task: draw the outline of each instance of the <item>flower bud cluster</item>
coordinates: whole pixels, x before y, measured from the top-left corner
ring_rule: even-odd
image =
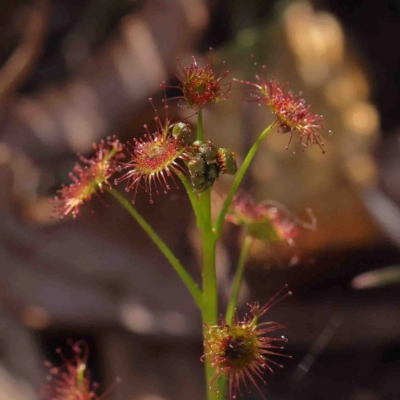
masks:
[[[196,140],[191,147],[191,158],[188,163],[189,175],[194,191],[199,192],[203,192],[212,186],[221,173],[233,175],[237,172],[236,155],[237,154],[226,148],[218,148],[210,141],[202,142],[204,141]]]

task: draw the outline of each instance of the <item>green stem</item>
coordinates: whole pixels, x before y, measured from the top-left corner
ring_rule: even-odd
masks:
[[[202,270],[203,292],[203,308],[202,316],[203,324],[213,324],[217,323],[218,315],[218,304],[217,281],[215,263],[215,257],[216,241],[210,228],[209,228],[201,232],[202,247]],[[207,400],[217,400],[219,397],[215,389],[210,389],[210,385],[215,372],[214,368],[211,366],[211,362],[207,359],[205,363],[206,386]],[[207,330],[204,325],[204,333],[205,335]]]
[[[197,114],[197,140],[203,141],[203,125],[202,110],[199,110]]]
[[[216,249],[216,239],[212,231],[211,210],[211,190],[209,189],[199,194],[199,206],[203,219],[201,222],[197,217],[197,223],[200,228],[201,238],[202,266],[202,287],[203,291],[202,308],[202,316],[203,324],[213,324],[217,323],[218,315],[218,293],[215,261]],[[210,360],[206,360],[205,364],[206,386],[207,400],[219,400],[218,393],[214,390],[210,389],[210,385],[215,372],[211,364]],[[197,121],[197,140],[203,141],[203,129],[202,110],[199,110]],[[207,329],[204,326],[204,335]]]
[[[205,218],[205,224],[201,232],[202,254],[202,278],[203,300],[202,318],[203,323],[212,324],[217,323],[218,315],[218,293],[215,261],[216,241],[212,231],[211,214],[211,190],[209,189],[200,194],[200,205],[202,213]],[[205,364],[206,386],[207,400],[218,400],[218,393],[214,390],[210,388],[211,381],[214,375],[215,371],[211,364],[210,360],[206,360]],[[204,333],[206,333],[206,329],[204,326]]]
[[[211,211],[211,189],[208,189],[199,195],[201,213],[204,217],[204,225],[200,232],[201,236],[202,272],[203,305],[203,315],[207,318],[202,322],[215,323],[217,319],[218,299],[218,294],[215,259],[216,241],[212,232]]]
[[[202,293],[193,279],[181,263],[165,243],[127,199],[122,196],[118,191],[106,188],[106,190],[118,200],[121,204],[130,214],[142,228],[156,245],[170,263],[184,283],[198,306],[202,311]]]
[[[226,199],[219,214],[213,229],[217,239],[221,234],[221,233],[225,217],[233,198],[237,191],[242,181],[244,176],[248,169],[255,155],[261,144],[265,138],[271,131],[274,127],[276,123],[274,122],[265,129],[259,136],[256,141],[251,148],[243,162],[237,174],[236,175]]]
[[[194,212],[196,217],[197,225],[200,229],[204,228],[206,223],[197,197],[193,190],[191,183],[189,181],[186,176],[182,173],[178,175],[178,176],[184,185],[188,195]]]
[[[241,285],[244,273],[244,269],[248,254],[251,247],[252,241],[252,236],[246,236],[240,254],[232,286],[232,290],[230,300],[227,309],[225,319],[228,324],[230,324],[234,315],[237,304],[238,299]]]

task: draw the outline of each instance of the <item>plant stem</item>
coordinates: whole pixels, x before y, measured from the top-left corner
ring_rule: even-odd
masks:
[[[212,232],[211,211],[211,190],[208,189],[200,194],[200,206],[202,214],[204,217],[204,225],[200,232],[201,236],[202,272],[203,305],[203,314],[209,316],[205,322],[215,322],[217,314],[218,303],[217,296],[217,286],[215,258],[216,241]]]
[[[200,230],[201,237],[202,267],[202,278],[203,300],[202,316],[203,324],[216,324],[218,317],[218,293],[216,271],[215,259],[216,241],[211,229],[212,225],[211,220],[211,207],[210,188],[200,194],[200,205],[205,221],[204,227]],[[206,360],[205,365],[206,384],[207,400],[216,400],[218,397],[215,390],[210,389],[210,385],[215,371],[209,360]],[[206,334],[206,329],[204,326],[204,334]]]
[[[190,200],[193,210],[195,214],[197,225],[199,229],[203,229],[206,223],[200,205],[199,201],[195,194],[191,185],[186,176],[182,173],[178,175],[178,176],[184,185]]]
[[[217,282],[215,264],[215,254],[216,242],[213,234],[212,234],[211,229],[201,231],[202,249],[202,270],[203,292],[203,309],[202,316],[203,324],[216,324],[218,317],[218,303]],[[218,394],[215,390],[209,388],[215,372],[211,364],[210,360],[206,360],[205,364],[206,386],[207,400],[214,400],[218,399]],[[204,333],[205,335],[207,330],[203,325]]]
[[[217,323],[218,315],[218,293],[215,261],[216,245],[216,239],[212,231],[211,210],[211,190],[208,189],[199,195],[199,206],[203,220],[199,222],[199,218],[196,213],[197,224],[200,229],[201,239],[202,269],[202,288],[203,292],[202,307],[202,316],[204,333],[205,335],[207,330],[203,324],[213,324]],[[206,387],[207,400],[218,400],[218,393],[214,390],[210,389],[211,382],[215,372],[211,364],[210,360],[206,360],[205,365]],[[203,141],[203,129],[202,110],[199,110],[197,121],[197,140]]]
[[[252,236],[247,235],[242,246],[232,286],[232,290],[230,300],[227,309],[225,319],[228,324],[230,324],[234,315],[236,307],[244,273],[244,269],[246,261],[252,242]]]
[[[215,237],[218,238],[220,237],[225,217],[233,198],[237,191],[242,181],[244,176],[248,169],[255,155],[261,144],[265,138],[271,131],[274,127],[276,123],[274,122],[265,129],[259,136],[256,141],[251,148],[243,162],[237,174],[236,175],[228,194],[219,214],[213,229]]]
[[[202,298],[202,294],[199,288],[185,268],[162,239],[158,235],[142,216],[140,214],[130,202],[114,189],[114,190],[106,188],[106,190],[118,200],[121,204],[130,214],[142,228],[156,245],[170,263],[184,283],[191,294],[198,307],[202,310],[203,299]]]
[[[197,140],[203,141],[203,123],[202,114],[202,110],[199,110],[197,114]]]

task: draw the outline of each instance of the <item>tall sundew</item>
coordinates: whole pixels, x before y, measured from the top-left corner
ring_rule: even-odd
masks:
[[[172,74],[178,79],[179,83],[178,89],[182,91],[182,95],[181,98],[185,100],[187,107],[197,111],[202,109],[204,106],[220,102],[228,99],[231,87],[231,83],[222,84],[222,80],[229,75],[229,71],[215,73],[212,58],[210,60],[204,67],[200,67],[197,62],[195,57],[193,55],[192,61],[189,67],[184,67],[177,58],[182,74],[182,76],[172,71]]]
[[[146,133],[141,139],[133,139],[133,143],[128,142],[123,146],[130,158],[129,162],[120,163],[119,170],[129,170],[120,177],[115,179],[113,183],[118,184],[123,181],[127,181],[126,192],[134,190],[132,203],[135,203],[136,195],[140,185],[150,196],[150,203],[153,203],[153,190],[158,196],[159,192],[159,185],[165,194],[170,190],[169,179],[174,183],[173,173],[178,174],[183,173],[183,167],[177,162],[180,160],[188,160],[190,156],[189,148],[181,135],[173,132],[175,124],[172,125],[167,113],[168,106],[165,106],[166,113],[165,122],[166,123],[162,124],[158,115],[157,110],[155,119],[157,132],[150,133],[147,125],[144,125]],[[179,124],[179,133],[183,130]],[[185,123],[185,130],[190,128]]]
[[[283,87],[277,80],[275,75],[269,80],[256,74],[257,82],[253,82],[234,78],[234,81],[246,84],[256,88],[251,94],[252,100],[262,105],[266,105],[277,118],[280,133],[290,133],[290,138],[286,149],[288,149],[293,137],[293,134],[297,134],[297,141],[305,147],[315,144],[319,146],[323,153],[325,153],[322,137],[322,132],[324,129],[324,117],[310,111],[310,105],[307,105],[305,100],[298,96],[287,90],[287,85]],[[262,66],[264,71],[266,66]]]
[[[243,227],[249,235],[261,240],[273,242],[281,242],[286,241],[291,246],[300,233],[300,228],[312,230],[316,230],[316,218],[310,209],[306,210],[310,218],[310,222],[303,221],[281,204],[272,200],[268,200],[256,203],[252,197],[246,193],[240,192],[234,197],[230,211],[226,214],[226,220],[236,225]]]
[[[110,137],[106,141],[102,141],[98,144],[94,144],[95,155],[91,158],[87,158],[79,154],[79,162],[75,164],[73,170],[69,175],[72,182],[70,185],[63,185],[54,199],[55,204],[53,212],[56,217],[63,218],[70,213],[74,218],[78,215],[80,206],[90,201],[93,195],[103,191],[104,185],[110,186],[109,180],[113,174],[117,171],[117,163],[116,159],[123,156],[121,153],[122,147],[119,141],[114,137]]]
[[[216,370],[210,386],[217,391],[218,379],[225,375],[228,381],[230,398],[234,399],[239,395],[243,395],[242,386],[250,392],[249,384],[253,385],[265,400],[265,398],[257,383],[258,379],[267,384],[262,375],[266,370],[273,372],[273,366],[284,367],[270,358],[276,356],[290,358],[292,357],[280,352],[284,348],[279,344],[288,342],[285,337],[270,337],[270,333],[286,328],[281,324],[273,321],[263,322],[258,321],[272,306],[291,294],[286,285],[261,308],[257,302],[252,305],[241,321],[236,313],[231,322],[222,319],[215,325],[205,324],[204,351],[202,361],[209,362]]]
[[[92,381],[91,375],[87,365],[88,359],[88,350],[85,344],[81,342],[70,343],[73,354],[71,358],[67,358],[60,348],[56,350],[64,364],[57,368],[47,361],[45,364],[49,369],[48,383],[43,387],[39,397],[43,400],[99,400],[99,396],[96,394],[97,384]]]

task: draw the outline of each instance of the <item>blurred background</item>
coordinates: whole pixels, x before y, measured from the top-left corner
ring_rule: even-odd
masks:
[[[90,350],[90,367],[102,393],[119,377],[123,380],[105,398],[119,400],[204,400],[200,317],[186,290],[168,264],[138,227],[110,197],[93,201],[76,220],[51,218],[52,205],[48,200],[63,183],[67,183],[78,152],[90,155],[92,143],[114,133],[123,141],[143,135],[143,123],[151,124],[154,114],[147,100],[151,96],[160,106],[163,95],[158,86],[163,79],[176,84],[169,71],[178,69],[176,57],[186,64],[194,54],[200,63],[206,62],[210,45],[216,68],[227,68],[233,77],[252,80],[258,71],[251,54],[284,84],[288,80],[292,91],[302,93],[314,112],[325,115],[326,133],[326,155],[316,148],[285,150],[287,135],[271,134],[242,186],[260,200],[274,198],[305,219],[305,208],[311,207],[318,219],[318,231],[302,231],[295,245],[266,246],[262,241],[253,246],[242,296],[242,307],[248,301],[265,301],[286,282],[295,294],[274,308],[266,318],[287,324],[288,351],[294,358],[267,380],[265,391],[268,399],[311,399],[388,400],[400,398],[400,209],[400,53],[396,47],[400,31],[400,0],[243,1],[239,0],[0,0],[0,28],[0,268],[0,400],[34,399],[47,374],[43,360],[60,364],[54,349],[68,347],[67,340],[85,340]],[[156,198],[153,206],[142,191],[135,204],[198,279],[198,240],[188,201],[181,188]],[[258,133],[273,119],[266,110],[240,100],[246,94],[242,86],[234,84],[230,100],[204,111],[205,133],[218,145],[238,151],[239,163]],[[217,254],[222,306],[226,300],[241,237],[237,230],[228,226]],[[224,176],[218,182],[219,194],[229,187],[229,178]],[[178,118],[189,114],[187,110],[177,108],[172,111]],[[258,394],[245,394],[244,399],[258,399]]]

